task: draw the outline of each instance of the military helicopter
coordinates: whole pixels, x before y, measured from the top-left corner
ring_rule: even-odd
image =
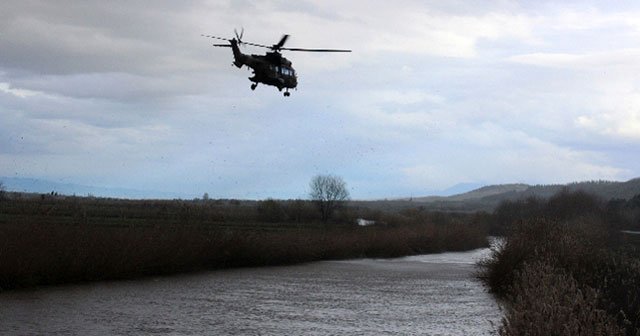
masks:
[[[293,89],[297,87],[297,76],[291,62],[281,55],[280,51],[329,52],[351,52],[351,50],[337,49],[317,49],[295,48],[287,48],[283,47],[290,35],[283,35],[279,42],[271,46],[242,41],[244,29],[239,33],[234,29],[235,37],[231,39],[209,35],[201,35],[204,37],[228,41],[230,44],[213,44],[213,46],[220,47],[229,47],[232,49],[234,60],[232,64],[239,68],[245,65],[253,70],[253,76],[248,79],[253,82],[250,89],[255,90],[259,82],[260,83],[277,87],[280,92],[285,88],[284,96],[290,96],[289,89]],[[242,44],[270,49],[265,55],[243,54],[238,47]]]

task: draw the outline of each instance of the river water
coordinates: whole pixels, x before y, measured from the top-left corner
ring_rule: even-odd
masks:
[[[237,269],[135,280],[50,287],[32,290],[0,293],[0,335],[487,335],[494,334],[502,315],[496,302],[473,276],[475,261],[488,253],[488,248],[469,252],[435,254],[392,259],[366,259],[317,262],[295,266]]]

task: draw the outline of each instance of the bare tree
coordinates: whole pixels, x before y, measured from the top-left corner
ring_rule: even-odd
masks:
[[[321,218],[324,222],[328,221],[335,210],[344,204],[349,198],[349,193],[346,187],[346,184],[342,178],[334,175],[318,175],[313,177],[310,183],[310,198],[317,206],[321,214]]]

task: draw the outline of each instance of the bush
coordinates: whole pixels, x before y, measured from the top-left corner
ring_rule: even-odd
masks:
[[[604,211],[604,202],[594,195],[579,190],[571,192],[568,189],[564,189],[550,198],[547,203],[545,209],[545,216],[549,218],[554,218],[563,220],[585,216],[601,216]]]
[[[624,330],[616,324],[615,320],[603,310],[598,308],[598,292],[590,287],[581,285],[567,272],[540,261],[524,264],[521,270],[517,272],[514,281],[512,292],[517,294],[512,297],[508,306],[499,334],[506,336],[545,336],[549,335],[568,336],[624,335]]]
[[[523,200],[509,201],[505,201],[499,204],[499,205],[493,213],[494,221],[492,228],[493,233],[502,235],[507,233],[510,227],[516,223],[526,218],[536,218],[543,217],[545,204],[542,199],[532,197]]]

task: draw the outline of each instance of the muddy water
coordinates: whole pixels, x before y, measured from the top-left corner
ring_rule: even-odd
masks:
[[[320,262],[288,267],[255,268],[217,271],[184,276],[162,277],[131,281],[109,282],[57,287],[0,294],[0,335],[487,335],[492,334],[501,317],[497,304],[473,277],[475,260],[485,254],[485,249],[470,252],[449,253],[382,260],[368,259]]]

